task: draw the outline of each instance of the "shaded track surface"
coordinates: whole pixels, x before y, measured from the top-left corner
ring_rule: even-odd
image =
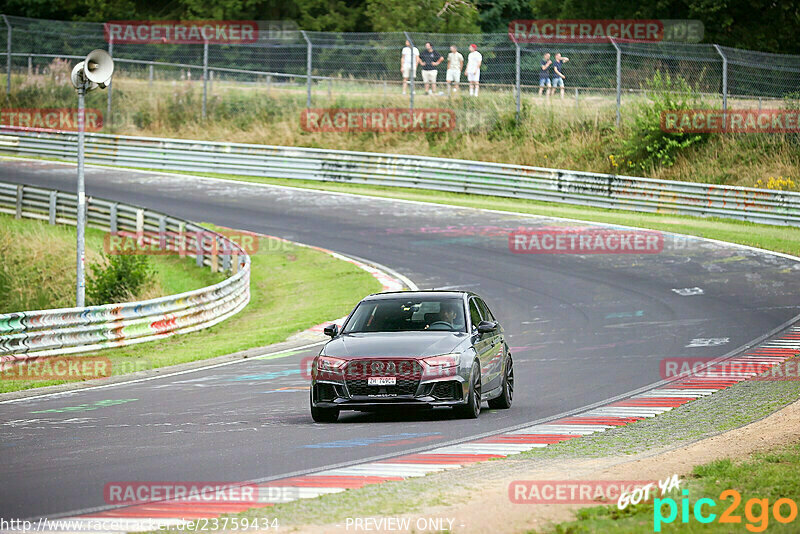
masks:
[[[474,290],[484,297],[505,326],[516,364],[516,398],[512,410],[484,412],[478,420],[456,420],[448,410],[381,415],[344,412],[337,425],[313,424],[309,415],[307,383],[300,374],[300,361],[320,350],[316,346],[279,359],[247,360],[226,366],[134,383],[0,404],[0,517],[9,518],[55,516],[104,505],[103,486],[116,481],[229,481],[261,479],[445,443],[558,414],[642,387],[660,380],[659,364],[665,357],[718,357],[767,333],[796,315],[799,283],[795,261],[742,248],[667,236],[659,254],[516,254],[509,251],[508,234],[511,229],[579,224],[540,218],[305,190],[110,169],[88,168],[87,194],[144,206],[192,220],[259,232],[320,246],[389,266],[411,278],[421,288],[445,287]],[[48,163],[6,160],[0,161],[0,179],[72,191],[75,183],[75,167]],[[684,288],[700,288],[703,293],[684,295]]]

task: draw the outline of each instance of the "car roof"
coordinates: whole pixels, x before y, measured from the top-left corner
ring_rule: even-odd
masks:
[[[473,293],[468,291],[448,290],[420,290],[416,291],[399,291],[385,292],[372,294],[364,298],[363,300],[377,300],[392,299],[402,297],[412,299],[420,297],[440,296],[443,298],[463,298],[465,295],[468,296],[476,295]]]

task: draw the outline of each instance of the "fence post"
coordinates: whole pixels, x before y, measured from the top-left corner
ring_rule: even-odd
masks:
[[[307,76],[306,74],[307,81],[307,98],[306,107],[310,109],[312,100],[311,97],[312,71],[312,44],[305,31],[301,29],[301,33],[306,42],[307,46]]]
[[[727,129],[726,128],[727,108],[727,95],[728,91],[727,82],[727,58],[724,54],[721,49],[718,45],[714,44],[713,46],[722,59],[722,93],[723,115],[723,130]]]
[[[29,77],[32,76],[33,71],[32,66],[32,57],[30,54],[28,57],[28,75]]]
[[[410,68],[409,77],[410,81],[409,100],[409,107],[411,112],[413,113],[414,107],[415,79],[415,73],[416,69],[414,53],[414,43],[412,37],[404,30],[404,34],[409,43]],[[403,66],[404,69],[404,63]]]
[[[575,100],[576,110],[579,106],[579,91],[578,87],[575,87]]]
[[[207,115],[207,91],[208,69],[208,40],[204,41],[203,64],[203,86],[202,109],[202,119],[205,120]]]
[[[154,66],[152,62],[149,65],[149,86],[152,86],[153,81],[154,77]]]
[[[12,58],[11,54],[12,44],[12,28],[6,16],[7,15],[1,15],[4,21],[7,28],[7,51],[6,55],[7,65],[7,81],[6,88],[7,98],[10,97],[11,85],[11,64]]]
[[[50,192],[49,201],[49,225],[56,225],[57,215],[57,196],[58,192],[54,190]]]
[[[107,110],[106,117],[107,121],[104,121],[104,124],[108,124],[109,127],[113,126],[112,109],[112,93],[113,89],[111,80],[110,79],[108,84],[107,99]],[[113,57],[113,40],[109,33],[109,40],[108,51],[109,55]]]
[[[621,113],[620,109],[621,105],[621,50],[612,37],[609,39],[616,51],[616,125],[620,126]]]
[[[519,44],[515,40],[514,42],[516,50],[516,57],[515,62],[516,72],[515,76],[516,102],[516,120],[518,127],[519,125],[521,106],[521,52]]]

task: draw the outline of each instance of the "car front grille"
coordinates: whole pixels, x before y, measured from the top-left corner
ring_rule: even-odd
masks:
[[[418,361],[409,359],[377,359],[373,360],[353,360],[345,367],[345,382],[351,396],[371,396],[380,397],[403,396],[412,396],[416,393],[422,374],[422,367]],[[368,377],[396,377],[396,385],[372,386],[368,385]]]

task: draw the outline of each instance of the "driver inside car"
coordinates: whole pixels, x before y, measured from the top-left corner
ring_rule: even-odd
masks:
[[[446,323],[450,326],[452,330],[462,330],[465,325],[455,322],[460,318],[456,307],[458,304],[454,302],[442,302],[440,306],[439,316],[435,323]],[[427,325],[425,329],[429,329],[431,325]]]

